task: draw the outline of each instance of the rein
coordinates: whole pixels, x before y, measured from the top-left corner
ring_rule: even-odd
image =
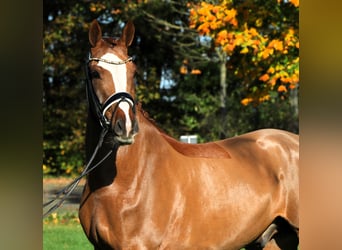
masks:
[[[99,148],[102,146],[103,140],[108,131],[107,129],[103,129],[100,136],[98,143],[94,151],[94,152],[86,166],[79,177],[75,178],[72,182],[55,194],[55,198],[43,204],[43,208],[47,207],[47,206],[51,205],[51,206],[48,210],[48,211],[43,214],[43,218],[50,214],[62,205],[63,203],[67,198],[74,190],[77,186],[82,178],[88,174],[101,164],[113,151],[113,149],[109,150],[107,154],[98,162],[95,165],[91,166],[91,164],[95,157],[97,153]]]

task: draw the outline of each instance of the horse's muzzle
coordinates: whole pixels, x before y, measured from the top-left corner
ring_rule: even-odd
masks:
[[[114,141],[120,145],[128,145],[133,143],[134,141],[134,136],[138,133],[139,127],[138,129],[138,124],[134,116],[133,119],[128,118],[131,120],[124,119],[127,117],[119,117],[113,122],[112,126],[112,130],[114,134]]]
[[[135,103],[131,95],[125,92],[119,92],[109,97],[105,102],[102,107],[102,116],[109,131],[112,135],[111,137],[113,141],[112,143],[120,145],[126,145],[134,143],[134,137],[138,132],[138,124],[136,118]]]

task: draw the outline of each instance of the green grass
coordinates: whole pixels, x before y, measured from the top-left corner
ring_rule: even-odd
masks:
[[[53,213],[43,220],[43,249],[46,250],[93,250],[92,246],[86,237],[80,224],[76,212],[66,213]]]
[[[71,225],[44,225],[43,230],[43,249],[46,250],[63,250],[61,249],[68,250],[93,250],[92,246],[87,239],[80,225],[69,224]]]

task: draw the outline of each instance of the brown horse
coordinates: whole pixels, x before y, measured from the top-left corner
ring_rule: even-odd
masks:
[[[133,98],[135,94],[133,79],[135,67],[126,50],[133,40],[135,28],[131,22],[127,23],[120,38],[116,39],[102,36],[102,31],[97,21],[92,21],[89,33],[91,49],[87,66],[89,108],[86,139],[87,157],[89,159],[103,130],[108,131],[96,158],[99,161],[109,150],[114,151],[102,164],[88,175],[79,210],[79,217],[85,233],[96,249],[217,249],[234,250],[242,248],[251,249],[298,249],[298,206],[299,200],[298,189],[298,136],[288,132],[272,129],[260,130],[225,140],[201,144],[184,144],[170,137],[157,128]]]

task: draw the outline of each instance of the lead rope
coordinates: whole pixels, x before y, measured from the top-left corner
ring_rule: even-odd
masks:
[[[62,205],[63,203],[67,198],[74,190],[77,186],[82,178],[88,174],[98,166],[106,159],[110,156],[109,155],[113,152],[113,149],[109,150],[109,152],[97,163],[94,166],[90,167],[90,166],[103,142],[103,140],[108,130],[107,128],[104,128],[101,133],[98,143],[92,155],[85,168],[82,172],[80,176],[76,178],[69,184],[64,188],[56,193],[55,194],[55,198],[43,204],[43,209],[53,203],[54,203],[54,205],[48,209],[48,211],[43,214],[43,218],[50,214]]]

